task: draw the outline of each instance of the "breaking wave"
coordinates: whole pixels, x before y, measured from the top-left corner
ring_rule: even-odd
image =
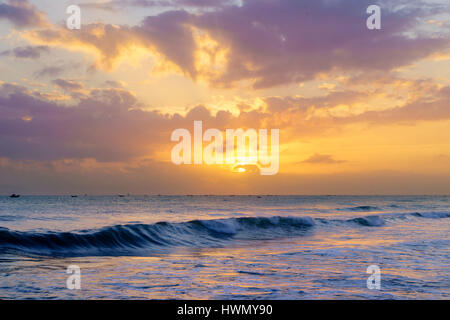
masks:
[[[58,256],[95,256],[142,255],[163,253],[173,247],[220,247],[225,246],[234,240],[262,240],[307,235],[318,223],[322,226],[345,225],[353,227],[382,227],[390,219],[402,219],[406,216],[417,218],[428,218],[437,219],[450,217],[450,213],[442,212],[432,213],[408,213],[381,217],[376,215],[355,218],[347,220],[311,218],[307,217],[247,217],[211,220],[197,220],[176,223],[166,222],[160,222],[153,224],[131,224],[110,226],[92,230],[73,232],[22,232],[0,227],[0,246],[1,252],[15,251],[32,254]]]
[[[0,228],[0,248],[46,255],[76,256],[83,255],[112,255],[135,254],[140,250],[150,251],[154,253],[163,252],[167,248],[179,246],[196,247],[207,247],[222,246],[232,239],[250,240],[255,239],[268,239],[287,236],[300,235],[315,224],[312,218],[304,217],[278,217],[262,218],[245,217],[239,218],[212,220],[196,220],[178,223],[160,222],[153,224],[136,224],[118,225],[80,232],[52,232],[42,233],[14,231],[4,228]]]

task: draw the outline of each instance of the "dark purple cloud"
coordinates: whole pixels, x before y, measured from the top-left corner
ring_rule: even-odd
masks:
[[[198,48],[195,39],[194,29],[209,35],[223,48],[228,49],[227,62],[222,72],[209,77],[208,81],[214,86],[228,87],[244,80],[251,81],[256,89],[310,80],[321,74],[353,71],[364,72],[386,72],[412,63],[449,47],[449,40],[443,33],[439,36],[415,32],[418,25],[440,9],[441,5],[425,4],[414,1],[379,1],[382,8],[381,30],[370,30],[366,27],[367,7],[373,4],[373,0],[327,0],[305,1],[279,0],[245,0],[241,5],[225,5],[216,10],[206,10],[195,14],[182,9],[174,9],[144,19],[140,25],[134,27],[99,24],[85,25],[78,33],[68,33],[64,30],[47,30],[34,33],[41,40],[61,44],[68,41],[81,42],[98,50],[102,56],[101,61],[108,70],[113,64],[114,59],[121,55],[124,49],[134,45],[155,49],[167,59],[180,67],[185,74],[196,80],[203,71],[196,67],[196,52]],[[93,31],[102,28],[101,36]]]
[[[35,78],[56,77],[68,71],[75,69],[79,69],[83,66],[82,65],[81,63],[76,63],[72,62],[68,63],[57,62],[52,65],[42,67],[34,72],[33,75],[34,79]]]
[[[240,117],[233,117],[230,112],[222,111],[214,116],[206,108],[201,106],[194,108],[184,117],[177,114],[171,116],[155,111],[141,111],[142,105],[131,92],[121,89],[89,89],[89,93],[77,95],[79,102],[72,106],[44,100],[40,94],[35,94],[26,88],[4,82],[0,87],[0,157],[16,159],[45,160],[94,158],[100,161],[121,161],[145,155],[151,155],[153,151],[168,147],[170,143],[170,133],[177,128],[192,128],[194,120],[205,120],[205,127],[226,128],[232,123],[238,126],[248,121],[244,114]],[[58,79],[53,82],[66,90],[77,90],[81,88],[77,82]],[[258,118],[254,118],[254,123],[257,128]]]
[[[51,49],[47,46],[24,46],[22,47],[17,47],[11,50],[7,50],[0,53],[0,56],[13,56],[17,58],[23,58],[36,59],[40,57],[42,53],[48,53]]]
[[[445,87],[437,91],[433,99],[421,99],[398,108],[380,111],[369,111],[359,115],[340,118],[310,118],[302,105],[275,112],[260,110],[242,111],[237,117],[226,111],[220,111],[213,115],[205,106],[198,106],[192,109],[184,116],[178,114],[167,115],[157,111],[142,111],[143,106],[132,93],[123,89],[96,89],[82,88],[87,92],[76,96],[79,102],[71,106],[51,101],[43,100],[43,96],[18,85],[3,83],[0,88],[0,157],[16,159],[43,160],[95,158],[99,161],[122,161],[146,155],[151,156],[155,150],[161,151],[170,148],[170,133],[177,128],[185,128],[192,130],[193,120],[203,120],[205,128],[217,128],[221,130],[228,128],[278,128],[283,130],[283,143],[313,134],[323,135],[328,128],[336,128],[351,123],[361,122],[377,124],[406,123],[450,119],[450,87]],[[77,82],[59,79],[55,82],[67,90],[78,90]],[[326,155],[314,155],[308,162],[324,162],[337,161]]]
[[[92,96],[83,100],[75,107],[66,107],[34,98],[21,91],[10,94],[7,98],[0,98],[0,108],[2,112],[0,134],[0,148],[2,156],[21,159],[35,159],[44,160],[66,158],[95,158],[101,161],[114,161],[120,159],[125,159],[149,151],[145,146],[151,138],[157,136],[152,128],[144,126],[145,121],[157,115],[149,113],[144,114],[139,111],[128,111],[136,102],[134,97],[127,92],[109,90],[104,92],[94,91]],[[30,121],[23,121],[24,117],[32,118]],[[144,116],[144,122],[140,115]]]
[[[78,91],[84,88],[84,87],[83,83],[73,80],[60,79],[56,79],[51,82],[60,88],[67,91]]]
[[[193,17],[185,11],[170,11],[161,14],[155,17],[149,17],[144,20],[141,27],[135,28],[134,29],[145,46],[156,46],[160,52],[164,54],[166,58],[178,65],[187,73],[193,77],[197,76],[196,75],[194,56],[196,45],[191,30],[187,27],[193,23]]]
[[[429,14],[430,10],[426,7],[418,8],[412,5],[401,10],[391,11],[390,5],[406,3],[402,1],[382,2],[382,30],[367,30],[366,23],[366,8],[374,2],[370,0],[353,0],[337,1],[319,0],[315,1],[267,0],[246,0],[241,7],[230,7],[221,11],[206,13],[195,18],[195,25],[209,32],[222,44],[231,48],[229,64],[227,72],[216,80],[217,84],[224,85],[245,79],[256,79],[255,87],[259,88],[313,79],[318,73],[334,70],[383,70],[388,71],[424,57],[448,44],[448,39],[433,39],[425,37],[410,38],[403,33],[412,32],[419,19]]]
[[[34,27],[39,27],[46,26],[47,22],[43,14],[39,11],[26,0],[9,0],[5,3],[0,3],[0,19],[5,19],[11,22],[14,26],[19,28]]]

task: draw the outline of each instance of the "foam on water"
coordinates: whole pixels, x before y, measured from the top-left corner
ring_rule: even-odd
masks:
[[[45,233],[12,231],[6,228],[0,228],[0,248],[4,250],[12,250],[44,255],[83,256],[145,254],[143,255],[160,254],[165,247],[183,246],[188,247],[211,247],[224,246],[235,240],[266,240],[286,237],[305,236],[305,230],[317,225],[312,217],[286,217],[274,216],[272,217],[248,217],[208,220],[195,220],[178,223],[160,222],[153,224],[132,224],[109,226],[98,229],[70,232],[49,232]],[[380,227],[385,225],[385,221],[378,215],[372,215],[345,220],[333,219],[317,219],[321,224],[330,226],[346,225],[350,227]],[[413,213],[407,215],[418,218],[449,218],[450,214],[432,212],[427,214]],[[389,215],[390,221],[406,216],[404,214]]]
[[[110,196],[90,196],[74,198],[61,196],[23,196],[17,199],[0,196],[0,298],[60,298],[65,299],[80,298],[105,299],[149,298],[254,299],[376,298],[388,299],[409,298],[438,299],[450,297],[450,197],[348,196],[192,196],[133,196],[121,198]],[[73,264],[79,265],[82,271],[82,291],[66,290],[66,267]],[[377,264],[382,271],[382,291],[370,290],[366,288],[367,266]]]

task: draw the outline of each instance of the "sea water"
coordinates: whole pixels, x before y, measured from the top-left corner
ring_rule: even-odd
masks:
[[[23,196],[19,198],[0,197],[0,298],[9,299],[450,299],[450,196],[158,196]],[[67,288],[67,267],[79,265],[81,284],[79,291]],[[368,289],[367,280],[371,275],[366,269],[374,265],[380,268],[380,289]]]

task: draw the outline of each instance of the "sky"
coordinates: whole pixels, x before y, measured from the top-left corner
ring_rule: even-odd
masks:
[[[447,0],[422,1],[390,0],[115,0],[94,1],[0,0],[0,194],[375,194],[450,194],[450,7]],[[279,129],[279,169],[276,175],[263,176],[256,172],[235,172],[228,164],[175,165],[171,160],[171,151],[177,142],[171,141],[171,133],[180,127],[192,131],[195,120],[202,121],[204,129]],[[374,4],[381,7],[381,30],[368,30],[366,7]],[[74,4],[81,8],[81,28],[72,30],[66,27],[67,7]]]

